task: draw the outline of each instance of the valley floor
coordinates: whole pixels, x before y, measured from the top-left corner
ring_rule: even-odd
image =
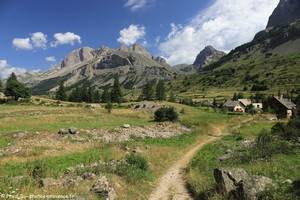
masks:
[[[163,102],[155,104],[174,106],[179,114],[180,123],[170,123],[158,124],[153,121],[153,115],[151,111],[142,109],[136,110],[129,104],[114,108],[111,114],[100,106],[74,105],[63,106],[51,105],[0,105],[0,193],[15,195],[73,195],[88,199],[97,199],[99,194],[92,192],[95,185],[104,175],[115,192],[118,199],[152,199],[192,199],[199,190],[201,181],[212,179],[204,176],[195,166],[206,166],[202,161],[193,165],[203,155],[201,151],[207,151],[208,145],[223,144],[225,138],[236,130],[243,131],[247,128],[253,116],[243,115],[231,115],[213,110]],[[56,132],[60,129],[65,128],[76,127],[79,132],[74,135],[60,135]],[[252,126],[246,130],[248,135],[255,135],[262,129]],[[213,166],[207,166],[205,173],[209,174]],[[265,124],[271,127],[272,123],[265,120]],[[88,175],[92,177],[83,179]],[[130,125],[129,129],[126,124]]]

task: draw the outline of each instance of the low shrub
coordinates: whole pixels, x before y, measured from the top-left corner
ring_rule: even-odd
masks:
[[[150,177],[150,173],[148,170],[148,164],[147,160],[143,157],[138,155],[132,154],[125,156],[125,161],[119,163],[116,170],[118,175],[126,178],[127,181],[132,182],[137,182],[146,179]]]
[[[142,170],[148,170],[148,164],[147,160],[143,157],[138,155],[132,154],[128,155],[127,155],[125,159],[128,164]]]
[[[169,121],[174,122],[178,120],[178,114],[173,107],[163,107],[161,108],[156,111],[155,110],[154,117],[155,121],[160,122]]]

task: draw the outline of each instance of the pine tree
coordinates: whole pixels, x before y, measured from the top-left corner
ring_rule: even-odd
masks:
[[[62,80],[59,84],[59,87],[57,91],[56,90],[56,94],[55,98],[58,100],[62,101],[66,101],[67,99],[66,91],[65,90],[64,83]]]
[[[156,88],[156,99],[161,101],[166,100],[165,88],[165,84],[164,80],[160,80],[157,85]]]
[[[76,88],[72,90],[71,94],[69,96],[69,101],[74,102],[82,102],[81,91],[79,87],[76,87]]]
[[[149,100],[147,101],[153,100],[154,92],[154,87],[153,89],[154,81],[147,81],[147,82],[144,86],[142,90],[142,92],[141,99],[144,100]]]
[[[108,101],[105,107],[109,114],[110,113],[111,113],[113,106],[111,102],[112,101]]]
[[[169,100],[169,102],[176,102],[176,98],[172,90],[170,93]]]
[[[81,100],[84,102],[89,102],[90,98],[89,99],[88,88],[89,88],[87,83],[84,83],[81,88],[80,90],[81,94],[80,97],[81,95]]]
[[[114,82],[113,87],[111,93],[111,100],[112,102],[120,104],[122,101],[122,94],[120,85],[119,81],[119,77],[116,75],[114,79]]]
[[[93,103],[94,101],[94,92],[92,87],[89,87],[87,91],[87,102],[89,103]]]
[[[93,103],[100,103],[101,101],[101,96],[98,90],[95,90],[93,96],[94,96]]]
[[[111,101],[110,93],[109,92],[108,88],[105,88],[101,96],[101,102],[104,103],[109,103],[107,102]]]
[[[0,92],[3,92],[3,85],[1,79],[0,82]]]
[[[15,100],[18,100],[20,98],[29,98],[31,95],[29,88],[25,87],[23,84],[18,81],[16,76],[13,72],[7,80],[6,85],[5,92],[4,92],[6,96],[10,96],[14,97]]]

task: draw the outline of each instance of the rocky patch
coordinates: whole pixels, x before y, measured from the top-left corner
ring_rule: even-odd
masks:
[[[234,200],[257,200],[257,196],[259,193],[264,191],[267,187],[272,186],[272,181],[270,178],[262,176],[251,176],[243,169],[238,168],[226,169],[221,168],[214,170],[214,176],[216,183],[216,188],[218,193],[229,199]]]

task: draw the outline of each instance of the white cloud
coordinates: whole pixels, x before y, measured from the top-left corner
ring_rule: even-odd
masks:
[[[12,42],[13,46],[17,49],[24,50],[32,50],[33,48],[33,47],[30,41],[30,38],[14,38]]]
[[[4,78],[6,78],[13,72],[17,74],[17,75],[24,74],[27,70],[23,68],[13,67],[8,64],[7,60],[0,60],[0,78],[6,79]]]
[[[75,34],[76,33],[69,32],[65,32],[67,33],[56,33],[54,34],[55,42],[54,40],[51,44],[52,47],[55,47],[59,45],[63,45],[68,44],[73,45],[77,43],[81,44],[81,38],[80,36]]]
[[[132,11],[134,12],[141,9],[151,5],[155,0],[127,0],[127,1],[124,6],[128,8]]]
[[[33,46],[37,48],[46,48],[47,44],[47,35],[43,34],[45,33],[40,32],[36,32],[36,33],[31,34],[31,41]]]
[[[47,35],[41,32],[38,32],[30,34],[30,39],[29,37],[25,38],[14,38],[12,42],[13,46],[17,49],[22,50],[31,50],[35,48],[44,48],[44,50],[47,46]]]
[[[48,56],[50,57],[46,57],[45,60],[49,62],[56,62],[56,58],[53,56]]]
[[[131,45],[137,42],[138,40],[143,39],[146,33],[145,31],[145,27],[137,25],[133,25],[133,24],[126,28],[122,29],[120,32],[120,36],[117,41],[122,44],[129,45]]]
[[[197,15],[187,24],[183,26],[181,25],[171,24],[171,30],[165,41],[160,44],[159,48],[162,54],[167,58],[168,62],[172,64],[187,63],[192,63],[199,52],[207,45],[212,45],[216,48],[225,51],[229,51],[238,46],[251,40],[257,32],[265,28],[269,17],[280,0],[216,0],[212,5],[202,12]]]

